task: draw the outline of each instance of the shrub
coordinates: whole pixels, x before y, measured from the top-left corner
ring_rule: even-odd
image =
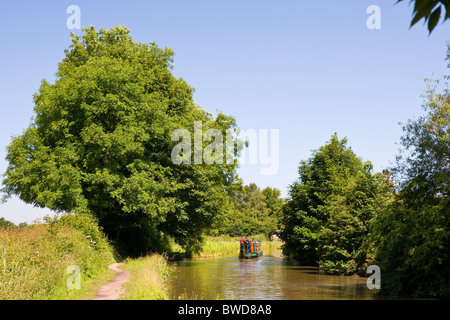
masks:
[[[108,264],[114,261],[112,248],[108,243],[106,239],[90,217],[74,214],[76,215],[65,215],[60,218],[47,218],[30,226],[23,228],[16,228],[0,229],[0,300],[7,300],[18,299],[22,300],[35,299],[64,299],[68,293],[66,281],[70,274],[66,273],[67,268],[72,265],[79,266],[81,274],[81,285],[88,278],[93,277],[106,270]]]

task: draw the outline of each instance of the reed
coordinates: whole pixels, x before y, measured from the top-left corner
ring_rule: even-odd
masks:
[[[157,254],[152,255],[135,259],[127,259],[123,265],[119,268],[132,272],[130,280],[123,285],[127,292],[120,300],[168,300],[168,290],[167,283],[173,268],[168,264],[166,256]]]
[[[215,257],[232,254],[233,253],[238,253],[240,249],[240,245],[238,241],[229,241],[210,239],[209,237],[205,242],[200,253],[193,255],[194,258],[202,258]]]
[[[240,248],[240,237],[232,237],[225,235],[220,236],[212,237],[207,237],[204,242],[201,252],[193,254],[192,258],[205,258],[225,256],[235,254],[239,252]],[[261,240],[262,236],[255,235],[257,236],[250,236],[249,239],[253,239],[260,240],[263,249],[281,249],[282,241],[277,241]],[[173,253],[183,253],[182,248],[178,245],[172,242],[171,249]]]

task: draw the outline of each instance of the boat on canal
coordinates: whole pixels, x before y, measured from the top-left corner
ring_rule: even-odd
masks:
[[[243,252],[241,249],[239,256],[240,259],[257,259],[261,257],[262,257],[263,253],[261,242],[256,240],[252,240],[247,246],[246,245]]]

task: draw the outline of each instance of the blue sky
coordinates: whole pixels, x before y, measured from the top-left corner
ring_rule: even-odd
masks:
[[[311,150],[321,147],[336,131],[339,137],[347,137],[350,145],[357,155],[373,163],[375,170],[380,171],[394,161],[401,130],[399,123],[422,115],[422,95],[426,87],[423,79],[431,77],[439,79],[448,73],[445,60],[446,44],[450,39],[450,22],[439,24],[430,36],[421,21],[410,30],[412,8],[406,1],[394,6],[395,0],[309,1],[239,0],[215,1],[211,0],[157,1],[1,1],[0,27],[3,31],[0,54],[0,109],[0,173],[6,171],[5,150],[12,135],[18,135],[29,125],[33,112],[32,95],[37,92],[42,79],[54,82],[57,66],[70,42],[70,31],[66,25],[68,5],[79,5],[81,12],[81,25],[109,28],[119,25],[128,26],[135,41],[146,42],[156,41],[160,47],[170,47],[175,51],[174,74],[184,79],[196,89],[194,100],[205,109],[215,115],[217,109],[234,116],[242,129],[279,129],[280,140],[279,169],[276,175],[261,175],[259,165],[243,165],[239,172],[245,183],[255,182],[261,187],[270,186],[279,188],[286,197],[289,185],[297,178],[298,162],[311,156]],[[37,209],[14,198],[0,205],[0,216],[17,223],[28,222],[49,213],[47,209]],[[368,5],[378,5],[381,10],[381,30],[369,30],[366,25]]]

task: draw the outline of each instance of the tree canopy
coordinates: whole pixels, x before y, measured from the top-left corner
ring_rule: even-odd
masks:
[[[391,192],[389,178],[379,173],[372,173],[372,164],[358,158],[347,144],[347,138],[340,140],[335,133],[329,142],[313,152],[311,159],[301,161],[299,168],[299,179],[290,186],[289,199],[283,208],[281,220],[282,228],[281,236],[285,243],[283,250],[286,255],[292,257],[304,265],[318,265],[329,273],[350,274],[364,270],[370,258],[370,250],[363,243],[369,232],[370,222],[384,207],[389,201]]]
[[[72,33],[72,44],[65,51],[66,56],[59,64],[54,85],[43,79],[38,93],[34,95],[35,113],[30,125],[21,135],[14,137],[7,149],[6,159],[9,163],[5,176],[3,190],[8,196],[17,195],[25,202],[59,211],[86,212],[96,217],[106,233],[113,239],[120,239],[136,254],[161,246],[169,235],[188,250],[198,250],[202,235],[226,206],[228,188],[236,179],[236,162],[228,164],[174,164],[171,158],[171,151],[176,143],[170,140],[173,130],[182,128],[192,132],[194,121],[201,121],[203,131],[214,127],[222,132],[237,127],[234,119],[221,113],[215,118],[193,102],[194,89],[181,78],[175,78],[171,72],[174,52],[169,48],[161,49],[154,42],[147,44],[134,41],[127,28],[117,26],[109,30],[91,28],[83,28],[82,38]]]
[[[284,201],[280,196],[279,189],[267,187],[262,191],[254,182],[244,186],[236,185],[234,190],[230,196],[230,205],[221,219],[216,222],[214,230],[216,234],[226,234],[231,236],[254,235],[261,235],[267,237],[276,232],[278,228],[278,216]]]

